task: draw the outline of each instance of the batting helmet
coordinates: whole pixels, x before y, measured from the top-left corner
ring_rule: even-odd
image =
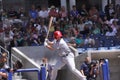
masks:
[[[62,37],[62,33],[59,31],[55,31],[54,34],[54,38],[57,39],[61,38]]]

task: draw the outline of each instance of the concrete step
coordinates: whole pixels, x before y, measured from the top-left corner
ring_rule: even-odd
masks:
[[[11,79],[14,80],[28,80],[26,79]]]
[[[22,75],[17,74],[19,73],[14,73],[12,77],[14,79],[22,79]]]
[[[22,76],[12,76],[13,79],[22,79]]]
[[[26,79],[22,79],[22,75],[18,75],[16,72],[12,77],[12,80],[28,80]]]

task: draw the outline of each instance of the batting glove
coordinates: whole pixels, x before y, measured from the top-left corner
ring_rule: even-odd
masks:
[[[50,42],[46,37],[45,42],[49,43]]]
[[[45,39],[46,43],[48,40],[46,37]]]
[[[49,45],[48,44],[45,40],[44,45],[45,46]]]

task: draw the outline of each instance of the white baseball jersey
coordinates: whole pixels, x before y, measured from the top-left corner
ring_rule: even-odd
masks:
[[[60,56],[62,56],[66,54],[69,54],[71,51],[67,44],[63,39],[62,37],[59,41],[56,41],[55,39],[54,44],[54,48],[57,49],[58,52]]]

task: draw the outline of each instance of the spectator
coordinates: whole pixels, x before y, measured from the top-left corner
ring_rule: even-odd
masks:
[[[63,38],[65,41],[65,42],[69,43],[70,41],[70,37],[68,36],[68,32],[64,32],[63,34]]]
[[[109,26],[107,24],[103,24],[101,27],[101,29],[100,29],[102,34],[104,34],[109,30]]]
[[[115,6],[115,10],[117,17],[120,17],[120,4],[118,4]]]
[[[79,18],[78,25],[77,24],[79,31],[80,29],[80,34],[84,34],[84,31],[85,23],[84,23],[82,18]]]
[[[91,18],[93,23],[102,24],[103,24],[103,20],[98,16],[97,15],[93,15]]]
[[[0,69],[4,69],[8,70],[9,68],[7,64],[6,65],[7,59],[7,53],[3,52],[5,53],[2,53],[0,60]],[[0,79],[3,80],[7,80],[7,76],[8,76],[6,72],[2,71],[1,73],[0,71]]]
[[[84,31],[82,31],[81,35],[82,33],[84,38],[85,37],[90,34],[90,30],[89,27],[91,27],[87,24],[86,23],[84,27]]]
[[[91,63],[90,68],[90,79],[88,80],[96,80],[99,73],[99,68],[98,70],[99,66],[99,65],[97,61],[95,60],[94,59]]]
[[[105,24],[109,25],[110,24],[108,19],[107,16],[104,16],[103,20],[103,24]]]
[[[14,10],[14,8],[11,8],[8,13],[8,17],[14,19],[16,19],[18,15],[17,11]]]
[[[98,70],[99,66],[98,68],[99,65],[97,61],[96,60],[92,60],[91,62],[90,57],[86,57],[85,60],[81,66],[80,70],[82,73],[82,74],[86,76],[87,80],[96,80],[97,77],[99,73],[99,68]]]
[[[5,47],[5,46],[4,42],[0,39],[0,46]]]
[[[75,4],[74,6],[73,4],[72,9],[70,12],[70,16],[73,17],[73,23],[75,24],[79,15],[80,15],[78,11],[78,9],[77,11]]]
[[[89,11],[89,16],[92,18],[95,14],[98,18],[99,14],[99,13],[96,7],[94,6],[92,6]]]
[[[114,20],[111,26],[110,28],[109,26],[109,31],[107,31],[105,35],[108,36],[116,36],[117,32],[118,26],[115,20]]]
[[[16,61],[13,67],[13,68],[10,69],[8,65],[7,64],[7,53],[4,52],[4,54],[3,52],[0,58],[0,69],[4,69],[8,72],[11,72],[9,71],[13,72],[17,70],[18,69],[22,68],[23,64],[18,60]],[[0,74],[0,80],[7,80],[8,75],[9,74],[4,71],[1,71]]]
[[[73,4],[72,9],[70,12],[70,16],[74,16],[72,17],[77,18],[79,15],[78,9],[77,11],[75,4],[74,6]]]
[[[40,25],[39,35],[38,38],[40,38],[40,42],[42,42],[43,43],[47,33],[47,27],[44,23],[43,20]]]
[[[119,27],[116,20],[113,20],[112,23],[111,27],[114,31],[114,29],[118,30],[119,28]]]
[[[30,38],[31,38],[30,40],[31,44],[30,42],[31,46],[39,46],[38,36],[37,32],[33,32],[35,33],[32,33]]]
[[[42,8],[38,13],[38,17],[45,19],[49,18],[48,17],[48,9],[47,11],[46,7],[42,7]]]
[[[17,36],[13,36],[13,38],[10,42],[10,47],[17,47],[18,45]]]
[[[7,79],[8,77],[8,72],[12,72],[16,71],[18,69],[22,68],[23,65],[22,64],[20,61],[16,61],[14,65],[15,65],[14,68],[10,69],[12,68],[8,68],[10,67],[6,64],[7,58],[6,57],[6,53],[3,53],[2,56],[2,61],[0,61],[0,65],[1,69],[5,69],[7,72],[1,71],[0,74],[0,80],[9,80]]]
[[[99,62],[99,76],[100,80],[104,79],[103,78],[102,71],[102,65],[103,65],[105,60],[104,59],[100,59]]]
[[[87,80],[91,79],[90,78],[90,66],[91,60],[90,62],[90,57],[86,57],[84,62],[82,64],[80,68],[80,72],[85,76],[86,76]]]
[[[49,14],[49,17],[53,16],[54,18],[55,16],[54,21],[55,19],[55,22],[57,17],[58,19],[59,15],[54,5],[52,5],[48,14]]]
[[[84,42],[84,45],[87,45],[93,47],[95,44],[95,40],[91,38],[88,36],[87,36]]]
[[[117,21],[117,23],[119,19],[118,18],[116,14],[114,13],[109,22],[110,25],[113,24],[113,21]]]
[[[73,27],[71,31],[72,31],[72,36],[73,36],[77,37],[80,32],[77,26],[77,25]]]
[[[8,18],[6,10],[3,10],[1,16],[1,20],[3,21]]]
[[[0,68],[2,68],[6,67],[7,58],[7,54],[8,53],[4,52],[0,55]]]
[[[104,8],[104,10],[108,20],[110,20],[109,8],[109,4],[107,4]]]
[[[67,35],[72,36],[73,35],[72,32],[73,24],[72,20],[69,20],[68,23],[69,30],[69,34]]]
[[[23,38],[20,34],[20,32],[17,36],[17,46],[20,46],[18,47],[23,46]]]
[[[111,19],[113,15],[114,12],[115,14],[115,12],[113,4],[110,4],[109,7],[109,14]]]
[[[10,48],[10,42],[12,39],[11,35],[10,37],[8,30],[5,34],[4,40],[5,46],[5,47],[8,51]]]
[[[20,8],[18,14],[18,19],[23,19],[27,16],[25,10],[24,12],[24,8]]]
[[[75,41],[75,37],[71,37],[68,43],[69,46],[77,47],[77,45]]]
[[[48,59],[44,57],[43,59],[42,57],[42,62],[41,67],[45,67],[46,69],[46,79],[49,80],[50,80],[51,77],[52,65],[51,66],[48,62]]]
[[[92,30],[93,34],[100,34],[101,32],[100,33],[100,28],[98,27],[94,24],[93,25],[93,32]]]
[[[87,5],[83,4],[80,11],[80,15],[84,17],[87,16],[88,16],[88,12],[86,8],[86,6]]]
[[[29,43],[29,39],[27,35],[25,34],[23,37],[23,46],[29,46],[30,44]]]
[[[31,9],[29,10],[29,14],[30,20],[31,18],[35,20],[38,16],[38,14],[35,8],[35,5],[32,5]]]
[[[59,15],[62,21],[65,20],[66,20],[66,19],[68,15],[66,10],[64,6],[62,6],[60,12],[59,10]]]
[[[91,21],[89,17],[84,17],[83,21],[85,25],[86,26],[90,29],[88,30],[91,30],[93,26],[93,24],[92,19]]]
[[[2,69],[3,68],[7,68],[5,67],[9,68],[6,66],[6,60],[7,62],[6,56],[2,56],[5,55],[7,55],[3,53],[0,59],[0,68]],[[3,71],[4,72],[0,72],[0,79],[7,80],[7,73]]]
[[[83,47],[84,45],[84,38],[83,40],[82,35],[78,35],[75,40],[75,41],[77,45],[77,47]]]
[[[23,67],[23,63],[19,60],[16,60],[14,64],[13,65],[13,69],[10,70],[16,71],[17,69],[21,69]]]

